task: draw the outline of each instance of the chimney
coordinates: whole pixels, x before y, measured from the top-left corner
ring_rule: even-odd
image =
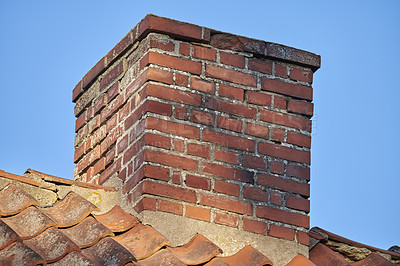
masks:
[[[197,232],[206,236],[223,249],[226,255],[236,252],[248,243],[269,256],[276,253],[277,259],[288,261],[299,253],[308,257],[308,236],[309,222],[311,118],[313,114],[312,91],[313,72],[320,67],[320,56],[304,51],[278,44],[252,39],[152,15],[148,15],[86,74],[73,91],[76,121],[75,154],[75,180],[110,185],[119,187],[121,203],[144,222],[152,225],[175,244],[185,243]]]

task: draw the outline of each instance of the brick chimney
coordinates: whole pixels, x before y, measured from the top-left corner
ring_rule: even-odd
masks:
[[[311,119],[313,114],[312,89],[313,72],[320,67],[320,57],[314,54],[282,45],[216,31],[211,29],[155,16],[148,15],[84,76],[73,91],[76,121],[75,156],[75,180],[117,186],[120,190],[121,202],[144,222],[151,224],[176,244],[186,243],[196,232],[200,232],[222,248],[228,256],[248,243],[271,257],[271,252],[288,261],[299,253],[308,257],[308,236],[309,220]]]

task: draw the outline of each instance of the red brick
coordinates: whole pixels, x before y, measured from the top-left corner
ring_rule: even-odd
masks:
[[[297,213],[295,213],[278,209],[265,206],[256,206],[256,213],[257,217],[267,219],[284,223],[302,227],[307,228],[309,227],[309,216]]]
[[[311,137],[297,132],[289,131],[288,130],[287,137],[287,142],[293,144],[301,146],[310,148],[311,146]]]
[[[262,89],[265,90],[274,92],[282,94],[296,97],[308,100],[312,100],[312,88],[310,87],[305,86],[296,84],[288,83],[281,81],[277,80],[273,80],[265,78],[262,78]]]
[[[146,100],[145,104],[147,104],[147,112],[150,112],[168,116],[171,116],[172,114],[172,106],[168,104],[150,100]]]
[[[274,96],[274,108],[285,110],[286,110],[287,106],[287,100],[285,98],[275,95]]]
[[[201,69],[202,67],[200,62],[196,62],[164,54],[160,54],[155,52],[150,52],[147,54],[141,59],[140,64],[140,68],[142,69],[146,66],[150,64],[154,64],[163,66],[183,71],[188,72],[199,75],[201,74]]]
[[[285,126],[299,129],[304,130],[311,132],[311,128],[312,124],[311,120],[306,119],[294,116],[267,110],[261,110],[260,117],[261,120],[264,121],[276,124]]]
[[[179,215],[183,215],[183,205],[175,202],[172,202],[167,200],[159,199],[157,200],[158,204],[158,210],[162,211]]]
[[[184,150],[184,141],[179,139],[175,139],[173,140],[174,144],[174,150],[181,152],[185,151]]]
[[[117,145],[117,150],[118,154],[121,154],[123,150],[125,150],[127,147],[129,143],[128,140],[128,135],[125,135],[123,138],[118,141],[116,147]]]
[[[192,77],[191,80],[191,88],[196,90],[212,94],[214,94],[215,90],[214,87],[214,83],[209,82],[204,80],[199,79],[195,77]]]
[[[293,161],[310,164],[310,160],[311,160],[309,151],[303,151],[297,150],[279,145],[277,145],[266,143],[259,143],[258,148],[259,153],[279,158],[288,160]]]
[[[234,99],[241,101],[243,101],[244,97],[244,90],[239,88],[234,87],[222,84],[220,84],[219,87],[219,95],[222,96]]]
[[[147,76],[148,74],[148,79],[150,80],[162,82],[168,84],[173,84],[173,73],[168,71],[156,68],[151,68],[151,67],[146,71],[148,71]]]
[[[248,62],[248,67],[251,71],[252,70],[268,74],[272,74],[272,63],[270,62],[254,58],[250,58]]]
[[[220,161],[229,162],[227,163],[237,164],[238,162],[238,154],[235,152],[224,150],[223,150],[216,148],[215,153],[215,159]]]
[[[237,228],[238,226],[238,217],[230,214],[219,212],[215,212],[215,216],[214,221],[215,223],[224,225]]]
[[[145,139],[146,145],[149,145],[158,147],[166,149],[170,149],[171,147],[171,141],[169,137],[167,137],[147,132],[145,135]]]
[[[105,108],[105,106],[107,102],[107,94],[102,94],[95,102],[93,108],[94,114],[97,114],[104,106]]]
[[[114,114],[111,118],[107,120],[106,125],[106,131],[109,132],[117,125],[118,119],[118,114],[116,114],[118,113]]]
[[[166,165],[183,169],[197,171],[197,160],[195,160],[175,155],[166,153],[160,151],[146,150],[145,155],[145,160]]]
[[[196,194],[193,190],[185,189],[179,187],[173,186],[166,184],[157,183],[146,180],[143,183],[143,189],[144,193],[149,194],[160,196],[163,196],[179,200],[190,202],[196,202]]]
[[[201,189],[206,190],[210,190],[211,186],[211,183],[209,179],[207,178],[202,177],[189,174],[187,174],[186,177],[186,182],[185,180],[186,185],[192,187]]]
[[[123,131],[121,126],[117,126],[113,131],[109,132],[107,136],[101,143],[101,154],[104,154],[116,141],[122,135],[122,131]]]
[[[219,196],[211,194],[200,193],[200,204],[224,210],[247,215],[252,215],[252,206],[250,203],[242,201]]]
[[[272,128],[272,133],[271,140],[279,142],[284,142],[284,136],[285,130],[280,128]]]
[[[266,159],[262,158],[263,157],[258,157],[250,155],[244,154],[242,160],[242,165],[245,167],[247,167],[255,169],[267,170],[267,163]]]
[[[283,227],[271,224],[270,227],[268,234],[270,236],[290,240],[294,240],[294,229]]]
[[[271,106],[271,95],[269,95],[264,93],[252,91],[247,91],[247,99],[249,103],[251,103],[266,106]]]
[[[224,129],[241,133],[241,121],[239,120],[226,117],[222,116],[218,116],[217,121],[217,126]]]
[[[243,190],[243,194],[244,198],[251,199],[259,201],[266,202],[268,201],[268,194],[264,190],[257,188],[244,186]]]
[[[310,168],[296,165],[290,164],[288,164],[287,167],[286,172],[288,176],[295,177],[307,180],[308,182],[310,179]]]
[[[204,208],[187,205],[186,206],[186,217],[187,217],[199,220],[210,222],[210,219],[211,213],[210,209],[206,209]]]
[[[190,44],[182,42],[180,42],[180,46],[179,51],[180,54],[189,56],[190,54]]]
[[[255,108],[246,106],[245,105],[229,102],[211,97],[206,97],[205,102],[205,107],[210,109],[219,111],[243,117],[256,119],[257,110]]]
[[[238,197],[239,195],[239,185],[234,183],[227,182],[219,180],[215,180],[214,189],[215,192],[222,193],[224,194]]]
[[[118,111],[119,121],[123,121],[123,119],[129,115],[131,110],[130,105],[131,107],[131,103],[130,101],[128,102],[124,105],[123,104],[122,108]],[[134,100],[131,101],[134,102]]]
[[[188,83],[189,79],[189,76],[187,75],[182,74],[178,73],[175,73],[175,85],[184,87],[188,87],[189,81]]]
[[[105,169],[105,157],[103,157],[99,159],[94,165],[94,171],[93,175],[95,175],[99,173]]]
[[[138,202],[135,206],[134,208],[137,213],[141,213],[144,210],[156,211],[156,199],[152,198],[144,198]]]
[[[118,173],[121,169],[121,159],[119,159],[115,161],[103,171],[100,175],[98,184],[101,185],[105,182],[112,176],[115,174],[119,174]]]
[[[187,153],[191,155],[199,156],[205,158],[209,158],[209,154],[210,150],[208,146],[198,144],[194,143],[188,143],[187,146]]]
[[[245,61],[243,56],[235,54],[229,53],[228,53],[221,51],[220,54],[220,59],[222,64],[225,64],[235,66],[240,68],[244,68],[245,64]]]
[[[72,102],[74,102],[75,104],[76,101],[82,93],[83,91],[82,84],[82,80],[78,82],[76,86],[73,90],[72,97]]]
[[[106,153],[105,158],[105,165],[107,166],[114,161],[115,157],[116,147],[115,145]]]
[[[78,169],[78,173],[81,173],[90,166],[95,161],[100,158],[100,147],[98,144],[94,149],[87,154],[81,159],[79,161],[76,166]]]
[[[243,218],[243,229],[246,231],[252,232],[260,234],[266,235],[268,230],[268,226],[266,223],[258,221],[245,218]]]
[[[118,177],[120,180],[125,181],[127,176],[127,170],[128,172],[127,168],[125,168],[119,172]]]
[[[270,171],[273,173],[283,175],[284,171],[284,166],[283,162],[277,161],[271,161],[270,166]]]
[[[86,112],[82,113],[76,120],[75,125],[75,133],[77,133],[80,128],[85,124],[86,120]]]
[[[309,116],[311,117],[313,114],[313,103],[307,102],[306,101],[290,100],[288,103],[288,111],[290,112],[304,115]]]
[[[229,69],[219,67],[210,65],[206,65],[206,74],[207,76],[223,80],[248,86],[256,87],[257,82],[256,81],[256,80],[252,75],[244,73]]]
[[[175,46],[171,39],[168,39],[166,36],[165,38],[156,36],[150,36],[150,47],[152,48],[156,48],[167,51],[174,51]]]
[[[119,81],[115,83],[107,90],[107,101],[108,103],[116,97],[120,92],[120,83]]]
[[[203,141],[208,141],[216,143],[225,146],[248,151],[254,151],[254,144],[255,144],[253,140],[246,139],[241,137],[233,136],[226,134],[212,131],[205,129],[203,132]]]
[[[249,183],[253,183],[254,179],[253,177],[253,173],[249,171],[225,166],[212,163],[203,162],[203,166],[204,166],[203,172],[233,180],[241,181],[244,182]]]
[[[104,57],[98,61],[95,66],[90,69],[83,78],[82,81],[82,85],[83,89],[86,89],[87,86],[103,71],[105,67],[105,59]]]
[[[308,246],[309,246],[309,236],[306,232],[298,231],[297,234],[297,239],[298,243]]]
[[[251,123],[245,123],[244,133],[250,135],[260,137],[266,139],[270,138],[269,137],[269,131],[268,127]]]
[[[311,212],[310,211],[310,202],[308,199],[300,198],[292,196],[289,195],[286,199],[286,206],[289,208],[295,209],[297,210],[304,211],[307,213]]]
[[[123,164],[125,164],[130,161],[132,157],[136,156],[140,150],[144,147],[145,143],[144,138],[146,136],[143,136],[138,140],[125,151],[123,155]]]
[[[282,199],[281,194],[271,191],[270,194],[270,203],[273,204],[281,206],[282,204]]]
[[[121,62],[116,65],[109,70],[103,77],[100,83],[100,91],[102,91],[110,84],[121,74],[122,74],[124,69],[122,60]]]
[[[183,91],[176,89],[163,86],[154,84],[148,84],[146,87],[146,91],[149,97],[150,96],[151,96],[176,102],[192,105],[200,106],[201,102],[201,96],[187,91]]]
[[[194,45],[193,48],[194,48],[193,53],[193,57],[207,60],[211,61],[215,61],[216,59],[216,51],[212,49],[204,47]]]
[[[132,32],[130,32],[111,50],[107,55],[107,64],[109,64],[115,59],[124,51],[131,45],[133,44],[133,39]]]
[[[177,171],[174,171],[172,177],[172,182],[175,184],[182,184],[182,179],[181,172]]]
[[[175,118],[179,119],[186,120],[187,115],[186,110],[186,108],[177,106],[175,106]]]
[[[275,75],[283,78],[287,78],[288,76],[287,68],[286,66],[281,64],[275,63]]]
[[[312,83],[313,79],[313,73],[310,71],[297,68],[290,68],[289,78],[293,80],[306,82],[308,83]]]
[[[85,143],[83,143],[83,144],[76,148],[74,154],[74,163],[77,163],[78,160],[81,159],[84,154],[85,148]]]
[[[300,183],[293,180],[286,179],[265,174],[259,174],[257,178],[257,184],[260,185],[288,192],[297,193],[304,196],[309,197],[310,195],[310,188],[309,184],[305,183]]]
[[[146,128],[148,129],[152,129],[167,133],[168,133],[194,139],[199,139],[200,135],[200,133],[199,128],[192,126],[187,125],[168,121],[152,117],[148,117],[146,120]]]
[[[103,123],[113,114],[119,109],[120,109],[124,102],[124,98],[123,95],[119,95],[101,111],[100,116],[100,121],[101,125]]]
[[[214,125],[215,115],[210,113],[195,110],[191,110],[190,115],[191,119],[189,119],[193,122],[202,124],[207,125]]]

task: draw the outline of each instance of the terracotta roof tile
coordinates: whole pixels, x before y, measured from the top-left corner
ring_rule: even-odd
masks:
[[[189,265],[195,265],[207,262],[214,257],[222,253],[222,250],[212,242],[205,237],[197,233],[187,244],[179,247],[171,248],[168,247],[167,249],[178,258],[185,263]]]
[[[79,251],[79,247],[74,244],[70,239],[63,234],[57,229],[53,227],[51,227],[39,235],[33,238],[24,241],[24,245],[25,244],[37,253],[48,262],[52,262],[56,261],[72,251]]]
[[[130,261],[134,261],[135,257],[126,249],[116,241],[111,238],[104,238],[95,245],[89,248],[82,250],[83,254],[87,257],[92,259],[97,262],[98,265],[123,265]]]
[[[137,260],[140,260],[149,257],[163,247],[171,244],[168,240],[152,227],[147,225],[142,225],[140,222],[131,229],[125,233],[113,238],[125,247],[134,255]]]
[[[0,250],[4,248],[14,242],[15,242],[20,239],[18,235],[16,234],[14,230],[13,230],[5,223],[0,219]]]
[[[248,266],[252,265],[256,266],[267,265],[272,265],[272,263],[268,258],[258,251],[252,247],[248,245],[247,245],[234,255],[227,257],[225,257],[215,258],[205,265],[210,266],[217,266],[221,265],[238,266]]]
[[[94,216],[97,220],[98,221],[108,228],[113,232],[121,232],[126,231],[133,227],[135,224],[139,222],[139,219],[127,213],[118,205],[115,205],[111,210],[106,213],[99,215],[94,215]]]
[[[41,256],[24,244],[20,242],[17,242],[0,251],[0,265],[32,265],[43,264],[46,262]]]
[[[67,227],[72,226],[78,223],[88,216],[92,211],[98,211],[97,207],[85,199],[74,192],[70,192],[62,201],[58,202],[55,206],[41,209],[42,212],[44,213],[57,223],[57,227]]]
[[[81,248],[89,247],[93,245],[101,239],[107,236],[114,236],[113,232],[112,232],[106,227],[97,221],[93,217],[89,216],[82,221],[78,224],[72,227],[65,229],[60,229],[60,231],[73,241],[77,245]]]
[[[74,252],[72,252],[68,254],[60,260],[53,263],[48,264],[50,265],[57,266],[68,266],[72,265],[77,266],[83,265],[81,266],[92,266],[96,265],[95,262],[89,259],[82,254],[82,252],[72,251]]]
[[[310,260],[314,263],[318,265],[350,265],[342,256],[337,253],[333,251],[328,247],[320,243],[318,243],[310,252]]]
[[[352,263],[352,265],[357,266],[396,266],[396,264],[388,261],[388,260],[384,258],[380,255],[376,253],[373,253],[364,259],[357,262]]]
[[[36,236],[41,233],[48,228],[56,225],[56,223],[42,212],[35,207],[30,207],[16,215],[1,219],[9,226],[23,239],[27,239]]]
[[[165,265],[167,265],[182,266],[187,265],[176,257],[176,256],[169,251],[165,249],[164,249],[145,259],[138,262],[137,261],[137,265],[142,266]]]
[[[3,188],[0,192],[0,215],[7,216],[15,214],[29,207],[34,205],[39,207],[39,203],[31,196],[23,190],[12,184],[10,184]]]
[[[53,191],[55,191],[55,189],[49,186],[44,185],[40,184],[37,182],[33,181],[33,180],[26,177],[13,174],[0,170],[0,177],[3,177],[9,179],[27,184],[41,188]]]
[[[299,254],[289,262],[286,266],[316,266],[316,264],[315,264],[308,259],[304,256],[300,254]]]

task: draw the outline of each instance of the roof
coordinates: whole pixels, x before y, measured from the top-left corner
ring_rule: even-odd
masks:
[[[184,245],[175,247],[152,226],[143,224],[138,218],[124,211],[120,205],[115,205],[105,213],[101,213],[99,207],[72,190],[66,193],[65,197],[57,199],[52,205],[42,206],[43,194],[30,194],[24,185],[33,186],[40,190],[61,191],[63,186],[78,186],[87,188],[93,191],[113,191],[113,188],[86,184],[48,175],[29,169],[23,177],[0,171],[0,264],[15,265],[34,265],[41,264],[64,265],[214,265],[272,265],[271,261],[257,250],[250,246],[246,246],[234,255],[227,257],[222,256],[223,251],[216,245],[201,234],[197,234]],[[298,255],[287,265],[315,265],[302,255]]]

